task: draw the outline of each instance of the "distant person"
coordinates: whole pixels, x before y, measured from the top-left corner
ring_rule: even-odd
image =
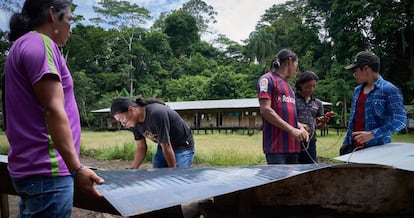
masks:
[[[153,157],[152,164],[154,168],[176,168],[187,168],[192,166],[194,155],[194,141],[192,131],[178,113],[170,108],[162,102],[156,99],[145,99],[139,96],[135,101],[122,97],[113,100],[111,107],[111,115],[124,126],[130,128],[134,134],[137,146],[133,162],[131,168],[137,169],[142,163],[146,155],[147,147],[146,138],[147,138],[157,143],[157,150]]]
[[[270,71],[259,78],[257,85],[257,89],[261,115],[263,122],[263,149],[268,164],[297,164],[300,151],[300,143],[303,141],[308,141],[309,137],[308,132],[302,127],[298,129],[298,124],[295,100],[295,95],[287,80],[288,78],[292,78],[296,72],[298,64],[298,57],[295,53],[288,49],[281,49],[276,55],[271,62],[270,67]]]
[[[97,176],[91,169],[83,167],[79,160],[81,129],[78,108],[75,100],[72,77],[58,46],[65,45],[71,33],[70,25],[72,21],[71,0],[25,0],[21,13],[16,13],[11,17],[9,39],[13,44],[9,51],[4,70],[3,105],[4,125],[6,135],[10,145],[8,156],[8,169],[15,189],[20,198],[18,217],[71,217],[73,203],[74,181],[81,190],[98,197],[103,196],[94,188],[94,183],[103,184],[103,179]]]
[[[407,117],[403,102],[403,96],[399,89],[389,82],[383,79],[379,72],[380,70],[380,59],[372,51],[361,51],[356,56],[352,64],[345,67],[346,70],[353,70],[355,79],[361,84],[355,88],[353,93],[351,113],[347,131],[343,144],[340,150],[341,155],[352,152],[357,148],[364,148],[372,146],[380,145],[391,142],[391,135],[403,129],[406,125],[407,121]]]
[[[295,94],[296,98],[296,106],[299,124],[300,123],[304,125],[309,134],[309,141],[300,143],[302,147],[299,156],[299,163],[306,164],[317,163],[316,139],[316,129],[324,129],[330,117],[324,116],[324,111],[322,101],[315,97],[313,94],[316,89],[317,83],[319,79],[317,75],[313,72],[309,71],[305,71],[298,74],[295,82],[296,92]]]

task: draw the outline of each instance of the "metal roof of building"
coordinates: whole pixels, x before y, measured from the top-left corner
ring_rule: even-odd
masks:
[[[250,108],[259,108],[259,103],[257,98],[247,98],[243,99],[235,99],[213,100],[208,100],[192,101],[170,102],[165,102],[169,107],[174,110],[190,110],[213,109],[227,109]],[[104,109],[94,110],[90,112],[97,113],[109,113],[111,108],[105,108]],[[332,105],[332,103],[322,101],[323,105]]]

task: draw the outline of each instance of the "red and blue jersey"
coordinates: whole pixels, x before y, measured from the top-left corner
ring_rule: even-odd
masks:
[[[297,116],[295,100],[295,95],[291,87],[287,81],[276,73],[268,72],[260,77],[257,85],[258,99],[269,99],[271,102],[271,108],[286,122],[292,126],[297,128]],[[287,132],[275,126],[262,117],[263,125],[263,149],[264,153],[300,153],[300,142]]]

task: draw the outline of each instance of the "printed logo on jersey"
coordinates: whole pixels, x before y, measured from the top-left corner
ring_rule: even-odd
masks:
[[[260,90],[258,91],[263,92],[268,92],[268,80],[266,78],[262,78],[259,82],[259,88]]]
[[[312,108],[316,110],[318,110],[319,109],[319,105],[315,102],[312,104]]]
[[[285,103],[291,103],[295,104],[295,98],[289,97],[291,96],[281,95],[283,96],[279,96],[277,100],[280,102]]]

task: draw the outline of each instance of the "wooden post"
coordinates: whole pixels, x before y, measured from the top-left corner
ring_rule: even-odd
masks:
[[[8,218],[9,216],[9,207],[8,198],[8,194],[0,194],[0,199],[1,209],[0,213],[1,211],[1,215],[0,217],[3,218]]]

